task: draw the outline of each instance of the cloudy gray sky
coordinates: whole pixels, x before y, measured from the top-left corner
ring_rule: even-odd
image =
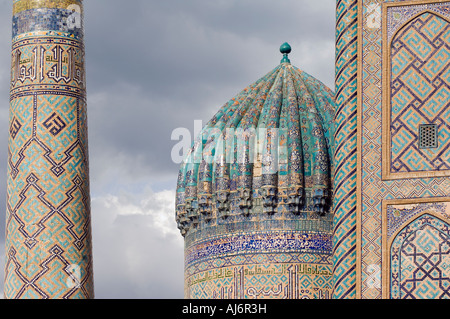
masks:
[[[175,191],[178,165],[171,160],[171,149],[178,142],[170,140],[172,131],[180,126],[193,131],[195,120],[201,120],[205,124],[227,100],[277,66],[281,59],[279,47],[285,40],[292,45],[291,62],[334,89],[334,48],[335,0],[85,0],[85,38],[87,62],[89,134],[95,290],[97,298],[160,298],[177,299],[183,297],[183,241],[174,221]],[[0,151],[0,209],[0,270],[4,269],[4,245],[9,92],[12,0],[0,0]],[[3,275],[0,275],[0,298],[3,290]]]

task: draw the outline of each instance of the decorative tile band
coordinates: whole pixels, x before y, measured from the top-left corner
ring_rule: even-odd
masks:
[[[16,94],[22,94],[26,91],[31,92],[30,90],[49,90],[58,86],[63,92],[68,90],[77,93],[81,96],[85,97],[85,80],[84,65],[85,61],[83,44],[77,40],[56,36],[48,36],[46,31],[45,35],[22,38],[13,43],[11,58],[11,98],[14,98]]]
[[[22,7],[28,9],[20,10],[14,10],[14,13],[12,21],[12,35],[13,39],[17,36],[23,33],[27,33],[37,31],[48,31],[67,32],[69,37],[80,39],[83,37],[83,16],[81,3],[74,1],[42,1],[32,2],[25,1]]]
[[[70,6],[77,5],[79,6],[81,11],[83,9],[82,4],[82,0],[15,0],[13,4],[13,16],[23,11],[35,9],[40,9],[44,8],[53,9],[66,9]]]
[[[309,299],[330,299],[332,286],[332,268],[331,264],[326,265],[322,264],[318,265],[310,263],[305,264],[297,262],[292,263],[274,262],[272,261],[287,259],[284,254],[269,254],[256,260],[251,264],[233,266],[229,264],[220,268],[207,270],[186,276],[185,297],[189,299]],[[254,258],[254,254],[240,256],[242,260]],[[269,258],[272,262],[266,262]]]
[[[236,234],[208,240],[187,248],[185,251],[185,265],[190,266],[191,264],[213,258],[219,258],[239,254],[285,252],[296,252],[325,254],[330,253],[332,246],[332,239],[330,233],[284,231],[285,232],[271,232],[247,234]]]

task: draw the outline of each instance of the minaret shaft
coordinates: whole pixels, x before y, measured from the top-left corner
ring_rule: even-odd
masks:
[[[48,299],[93,298],[92,244],[91,239],[87,124],[85,67],[83,33],[83,6],[81,0],[42,0],[36,1],[14,0],[11,69],[9,148],[7,186],[5,298],[39,298]]]

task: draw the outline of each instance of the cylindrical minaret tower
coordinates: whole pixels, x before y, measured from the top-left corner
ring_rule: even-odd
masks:
[[[82,0],[14,0],[13,16],[9,143],[7,197],[5,298],[41,298],[46,299],[93,298],[93,274],[90,214],[85,66],[83,34],[83,9]]]
[[[286,42],[280,50],[284,56],[280,65],[225,104],[205,127],[181,166],[177,190],[176,218],[181,232],[185,239],[185,298],[259,299],[264,298],[288,299],[330,298],[333,284],[332,269],[332,186],[334,121],[334,97],[332,92],[319,81],[290,64],[288,55],[292,49]]]

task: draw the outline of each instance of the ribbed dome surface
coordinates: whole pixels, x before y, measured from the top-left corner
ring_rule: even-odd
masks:
[[[284,214],[283,219],[294,219],[307,213],[320,216],[328,212],[332,194],[332,178],[334,93],[322,83],[284,60],[280,65],[253,84],[246,88],[222,107],[203,129],[180,168],[177,188],[176,217],[179,228],[184,236],[192,229],[201,228],[200,224],[219,223],[250,217],[255,213],[272,216]]]

